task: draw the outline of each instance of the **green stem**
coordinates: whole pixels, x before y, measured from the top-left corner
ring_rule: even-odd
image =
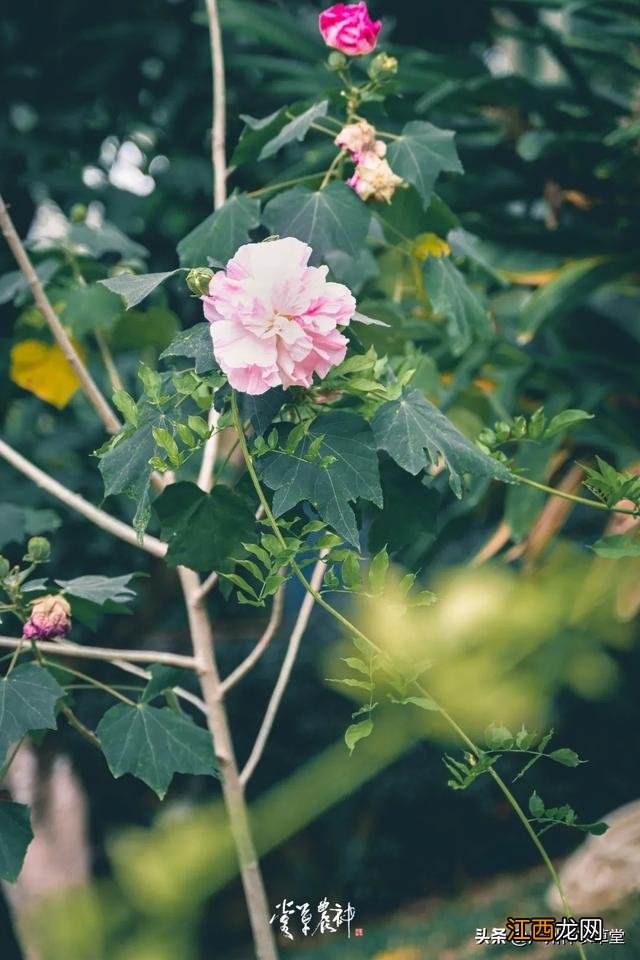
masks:
[[[131,706],[136,706],[135,702],[119,692],[114,688],[76,669],[65,666],[58,662],[43,658],[41,662],[44,665],[54,667],[79,678],[104,691],[116,698]]]
[[[611,512],[615,512],[636,517],[640,516],[640,510],[637,508],[632,509],[615,507],[610,507],[606,504],[599,501],[586,498],[568,493],[522,476],[515,475],[517,482],[522,483],[551,495],[559,497],[575,503],[591,507],[595,509]]]
[[[320,190],[324,189],[330,181],[331,177],[345,155],[346,151],[342,149],[334,158],[324,175],[323,179],[320,186]]]
[[[100,741],[96,735],[87,727],[83,724],[72,710],[64,702],[60,707],[61,711],[66,718],[69,724],[82,736],[98,750],[102,749]]]
[[[297,177],[284,181],[276,183],[248,192],[246,196],[253,197],[257,197],[269,192],[275,191],[279,189],[291,186],[311,180],[320,179],[325,175],[322,171],[317,173],[310,174]]]
[[[567,916],[572,915],[559,877],[552,862],[519,803],[499,774],[493,768],[489,768],[489,773],[522,823],[540,855],[559,894]],[[247,469],[257,495],[274,534],[282,546],[286,548],[285,540],[271,509],[254,467],[240,417],[235,390],[231,398],[234,428],[235,426]],[[321,607],[353,635],[358,636],[378,653],[383,653],[381,648],[323,598],[321,594],[312,587],[294,560],[291,560],[291,569],[306,591],[313,596],[317,604]],[[445,721],[477,757],[482,756],[482,751],[448,713],[418,681],[415,686],[433,702],[436,709]],[[586,960],[586,955],[581,944],[576,944],[581,960]]]

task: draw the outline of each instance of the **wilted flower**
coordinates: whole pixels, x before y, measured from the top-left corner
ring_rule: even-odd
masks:
[[[334,143],[351,153],[354,160],[357,164],[365,154],[372,153],[379,157],[384,157],[386,153],[386,144],[380,140],[376,140],[376,129],[364,119],[345,126],[336,137]]]
[[[319,29],[326,44],[350,56],[362,55],[371,53],[376,46],[377,38],[381,28],[381,21],[371,21],[365,1],[354,4],[347,4],[339,3],[323,11],[319,17]]]
[[[71,611],[69,603],[62,595],[46,595],[34,601],[31,606],[31,615],[24,625],[23,634],[24,639],[45,640],[65,636],[71,625]]]
[[[308,245],[294,238],[288,237],[264,243],[254,243],[241,246],[224,271],[217,272],[211,281],[208,294],[202,297],[205,316],[210,322],[215,357],[233,388],[256,396],[275,386],[311,386],[314,372],[323,379],[331,368],[343,361],[348,341],[336,328],[348,324],[355,310],[355,300],[346,286],[326,280],[328,268],[307,266],[312,250]]]
[[[402,179],[394,173],[387,161],[371,151],[362,156],[358,163],[355,172],[347,182],[356,192],[361,199],[365,201],[371,198],[390,202],[396,188],[403,183]]]

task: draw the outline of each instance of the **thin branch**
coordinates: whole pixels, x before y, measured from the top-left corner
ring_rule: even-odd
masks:
[[[265,630],[252,650],[247,656],[221,683],[221,687],[223,694],[239,682],[241,678],[247,674],[267,649],[276,632],[281,621],[284,606],[285,584],[282,584],[275,594],[269,621]]]
[[[41,488],[84,517],[97,526],[131,545],[140,547],[156,557],[163,557],[167,550],[167,545],[153,536],[145,534],[140,542],[133,528],[90,503],[80,495],[70,490],[33,464],[0,438],[0,456]]]
[[[213,484],[213,474],[218,452],[220,432],[216,431],[217,423],[220,415],[216,409],[212,406],[209,413],[208,422],[209,427],[213,432],[205,444],[202,460],[197,482],[198,486],[203,490],[208,493],[210,492]]]
[[[240,775],[240,780],[244,787],[253,773],[263,753],[283,696],[289,681],[303,635],[307,626],[316,598],[312,593],[306,593],[300,608],[297,619],[291,634],[287,651],[261,726],[251,753]],[[326,568],[325,564],[321,558],[315,565],[310,582],[311,588],[315,591],[319,590]]]
[[[93,332],[100,351],[104,366],[108,375],[110,384],[113,390],[124,390],[124,384],[121,378],[110,349],[104,334],[99,328]]]
[[[217,0],[205,0],[208,18],[212,67],[213,118],[211,140],[213,171],[213,185],[214,207],[216,209],[223,205],[226,199],[226,158],[225,154],[226,120],[224,58]]]
[[[94,647],[85,646],[69,642],[37,641],[35,646],[44,653],[67,657],[110,662],[118,660],[152,664],[158,663],[197,671],[199,664],[193,656],[177,654],[165,651],[133,650],[122,650],[114,648]],[[0,648],[14,649],[24,642],[19,639],[0,636]]]
[[[114,412],[92,377],[64,329],[47,296],[23,244],[16,231],[4,201],[0,195],[0,227],[10,249],[32,292],[35,302],[42,313],[64,355],[78,378],[88,398],[106,429],[111,435],[119,432],[121,425]]]

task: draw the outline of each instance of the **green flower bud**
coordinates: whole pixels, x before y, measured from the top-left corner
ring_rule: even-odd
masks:
[[[327,66],[329,70],[336,72],[344,69],[347,64],[347,57],[341,52],[337,50],[334,50],[329,53],[327,60]]]
[[[0,580],[4,580],[9,573],[11,568],[8,560],[4,556],[0,556]]]
[[[215,273],[210,269],[205,267],[199,267],[190,270],[186,277],[186,283],[190,291],[197,296],[200,296],[208,294],[210,282]]]
[[[111,267],[108,272],[110,277],[125,275],[135,275],[135,271],[132,267],[125,263],[120,262]]]
[[[504,421],[499,421],[495,423],[494,428],[497,440],[500,442],[506,441],[510,437],[511,429],[508,423]]]
[[[86,205],[81,203],[75,203],[70,210],[70,220],[74,223],[82,223],[86,220],[88,209]]]
[[[396,58],[385,53],[378,53],[374,58],[369,66],[368,73],[369,77],[373,80],[380,80],[387,79],[395,75],[398,70],[398,62]]]
[[[51,546],[49,542],[46,538],[40,536],[36,536],[29,539],[27,546],[27,553],[26,558],[34,562],[41,563],[48,561],[51,554]]]

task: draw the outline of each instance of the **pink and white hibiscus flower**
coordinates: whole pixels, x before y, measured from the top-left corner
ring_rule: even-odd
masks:
[[[261,243],[252,243],[241,246],[223,271],[216,273],[210,282],[208,295],[202,297],[205,317],[210,323],[215,357],[233,388],[256,396],[275,386],[311,386],[314,373],[323,379],[332,367],[343,361],[348,341],[337,328],[348,324],[355,311],[355,300],[346,286],[326,280],[328,268],[307,266],[312,249],[297,239],[289,237]]]
[[[371,53],[376,46],[377,38],[381,28],[381,20],[373,21],[369,15],[366,2],[359,2],[354,4],[338,3],[323,11],[319,17],[319,29],[326,44],[340,51],[348,56],[357,56]]]

